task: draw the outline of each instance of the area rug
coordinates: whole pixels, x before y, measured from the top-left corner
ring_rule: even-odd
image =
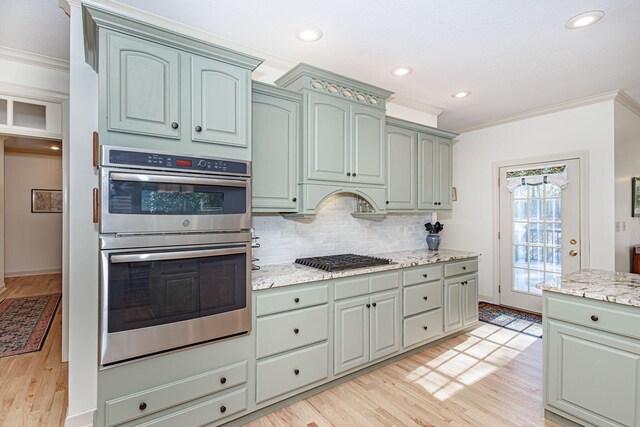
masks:
[[[483,302],[479,302],[479,320],[488,323],[526,334],[541,338],[543,334],[542,319],[540,315]]]
[[[0,302],[0,358],[38,351],[42,348],[44,342],[61,297],[60,293],[39,296],[16,298],[8,298]]]

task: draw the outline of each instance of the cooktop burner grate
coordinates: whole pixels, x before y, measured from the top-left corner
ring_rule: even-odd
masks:
[[[366,267],[390,264],[392,260],[381,258],[352,254],[340,254],[338,255],[334,255],[317,257],[299,258],[295,260],[295,263],[323,270],[328,272]]]

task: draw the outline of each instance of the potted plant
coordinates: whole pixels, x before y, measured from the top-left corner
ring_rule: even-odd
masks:
[[[443,230],[444,226],[439,222],[433,224],[430,222],[425,224],[425,227],[429,234],[428,234],[426,239],[429,250],[438,250],[441,240],[439,233]]]

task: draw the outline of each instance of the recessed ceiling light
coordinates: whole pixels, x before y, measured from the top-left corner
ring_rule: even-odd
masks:
[[[60,147],[58,146],[51,146],[49,147],[50,149],[55,151],[60,150]]]
[[[463,98],[468,96],[472,92],[466,91],[462,91],[457,93],[456,93],[452,95],[452,97],[457,98]]]
[[[412,73],[412,68],[407,66],[398,66],[400,67],[396,67],[391,70],[391,74],[395,76],[405,76]]]
[[[301,40],[307,42],[313,42],[318,40],[322,37],[323,33],[319,28],[312,26],[307,26],[297,29],[296,36]]]
[[[576,16],[568,20],[565,25],[567,29],[578,29],[586,27],[593,24],[597,22],[604,16],[604,12],[598,10],[594,10]]]

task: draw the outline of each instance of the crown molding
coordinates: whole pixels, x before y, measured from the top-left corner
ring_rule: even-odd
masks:
[[[626,107],[628,109],[635,114],[640,117],[640,103],[626,93],[622,90],[620,90],[615,98],[615,101]]]
[[[617,90],[578,99],[545,107],[535,109],[507,116],[494,120],[463,128],[456,130],[457,133],[464,133],[477,130],[522,120],[576,108],[607,101],[613,101],[619,94],[621,90]]]
[[[10,61],[24,63],[30,65],[66,72],[69,73],[69,61],[57,58],[47,56],[25,51],[10,48],[2,46],[0,46],[0,59],[5,59]]]
[[[4,95],[22,98],[33,99],[49,102],[61,103],[69,99],[69,94],[62,92],[10,83],[0,82],[0,93]]]
[[[392,95],[387,101],[388,104],[393,104],[408,108],[419,111],[429,114],[434,115],[437,117],[445,111],[445,109],[418,101],[399,95]]]

